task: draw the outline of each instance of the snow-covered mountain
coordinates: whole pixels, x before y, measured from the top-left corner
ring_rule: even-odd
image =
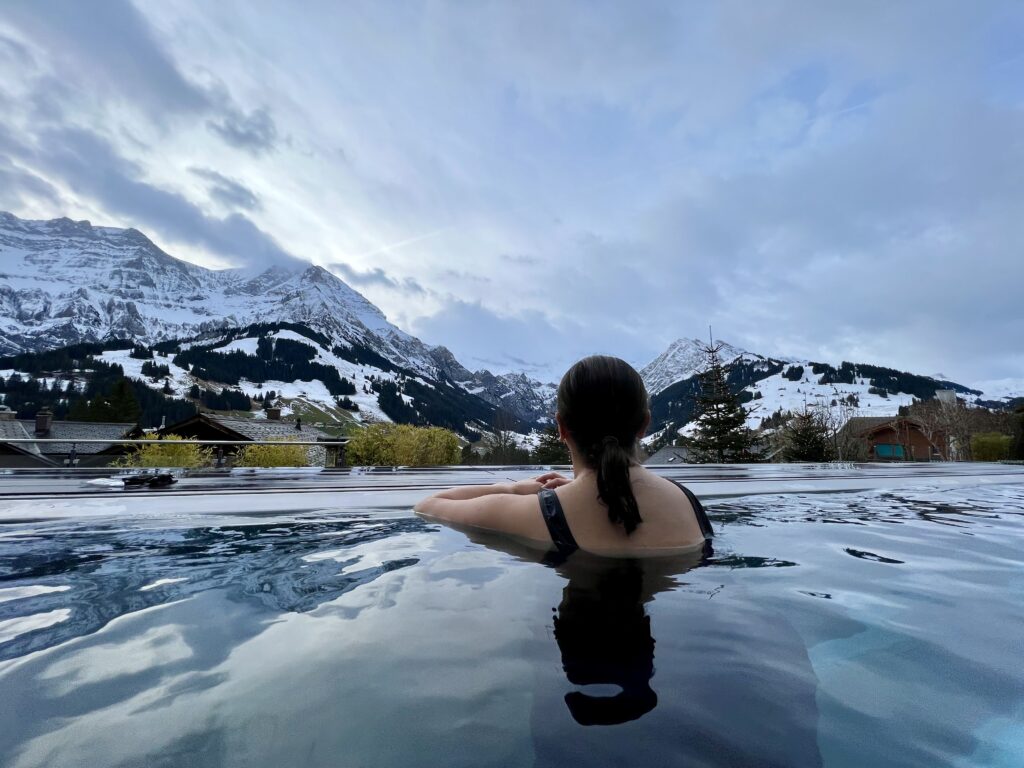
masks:
[[[72,343],[127,337],[147,344],[215,329],[278,321],[303,323],[343,342],[359,342],[410,368],[431,370],[430,348],[389,323],[381,311],[348,285],[322,268],[297,261],[295,266],[275,266],[258,273],[246,269],[210,270],[169,256],[138,230],[91,226],[90,222],[65,219],[30,221],[0,212],[0,353],[41,350]]]
[[[428,345],[390,323],[378,308],[336,276],[319,267],[299,261],[262,270],[210,270],[172,257],[137,230],[95,226],[66,219],[31,221],[0,212],[0,355],[43,351],[81,342],[105,343],[104,360],[121,365],[127,374],[142,381],[142,360],[112,341],[127,340],[158,349],[159,364],[169,366],[169,375],[146,383],[182,396],[196,384],[210,392],[226,385],[253,396],[271,389],[328,411],[339,408],[340,377],[356,387],[350,398],[359,409],[357,418],[410,417],[447,424],[466,433],[483,428],[503,410],[515,418],[523,431],[544,424],[553,413],[556,385],[537,382],[524,374],[468,370],[446,347]],[[833,364],[767,357],[725,344],[720,351],[734,388],[757,405],[750,426],[778,410],[792,410],[807,402],[851,401],[864,415],[889,415],[915,397],[930,397],[937,388],[953,388],[974,402],[996,407],[1024,394],[1018,381],[1001,381],[973,389],[946,381],[940,376],[919,376],[872,365]],[[655,429],[681,428],[692,419],[695,375],[703,365],[702,341],[681,337],[640,371],[651,395]],[[279,381],[275,353],[260,363],[257,345],[261,335],[287,351],[291,344],[307,345],[301,376]],[[221,366],[218,355],[245,355]]]
[[[701,370],[705,362],[704,351],[705,343],[693,338],[680,338],[670,344],[664,352],[639,371],[649,393],[652,397],[678,381],[688,378]],[[730,363],[745,352],[724,343],[720,351],[721,363]]]
[[[951,389],[967,402],[988,407],[1007,407],[1024,393],[1024,387],[1014,380],[990,381],[986,387],[968,387],[948,380],[943,376],[925,376],[865,363],[811,361],[792,358],[771,358],[724,344],[719,354],[727,369],[731,388],[747,401],[749,428],[756,428],[764,418],[781,411],[798,411],[806,405],[844,408],[847,415],[880,416],[895,415],[901,406],[932,397],[938,389]],[[699,388],[696,375],[705,365],[704,344],[698,340],[682,338],[672,343],[667,350],[640,371],[651,396],[653,438],[668,430],[685,432],[695,415],[695,396]]]
[[[378,368],[394,367],[433,380],[448,380],[497,408],[507,409],[522,421],[535,423],[550,413],[551,386],[514,374],[496,376],[487,371],[470,372],[446,348],[430,346],[391,324],[376,306],[326,269],[303,262],[275,266],[258,273],[248,269],[210,270],[172,257],[137,230],[97,226],[64,218],[47,221],[24,220],[0,211],[0,354],[45,350],[75,343],[130,339],[144,345],[266,323],[298,323],[328,337],[328,348],[338,347],[370,362],[379,355]]]

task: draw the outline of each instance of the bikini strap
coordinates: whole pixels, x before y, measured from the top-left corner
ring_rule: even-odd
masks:
[[[559,554],[566,557],[579,548],[577,543],[569,527],[559,500],[554,491],[549,489],[543,489],[538,493],[542,516],[552,540],[556,547]]]
[[[701,531],[704,536],[705,540],[709,540],[714,536],[714,532],[703,505],[692,491],[682,484],[672,479],[673,483],[682,490],[692,505],[695,514]]]

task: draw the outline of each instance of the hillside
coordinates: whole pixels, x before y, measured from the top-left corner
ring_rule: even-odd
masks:
[[[342,377],[353,363],[367,368],[367,376],[385,379],[400,375],[409,381],[406,395],[436,414],[439,392],[460,403],[453,411],[476,420],[487,420],[495,410],[507,410],[524,430],[542,423],[550,413],[551,387],[518,374],[499,375],[465,369],[445,347],[427,345],[390,323],[378,308],[330,272],[302,261],[257,272],[245,269],[211,270],[173,258],[136,230],[97,226],[67,219],[34,222],[0,212],[0,355],[45,351],[83,342],[114,346],[127,340],[148,348],[194,338],[199,345],[216,345],[219,339],[237,336],[237,330],[270,324],[289,324],[307,339],[316,340],[319,366],[334,367]],[[334,401],[323,380],[319,388],[309,385],[306,396],[325,406]],[[231,383],[211,378],[204,382],[212,387]],[[386,401],[391,391],[384,385]]]
[[[325,269],[300,261],[263,270],[210,270],[172,257],[139,232],[62,219],[34,222],[0,212],[0,356],[0,372],[8,382],[1,398],[25,416],[43,400],[66,413],[76,399],[99,395],[121,372],[132,381],[146,427],[168,414],[179,414],[200,405],[218,409],[249,410],[258,419],[268,394],[283,402],[285,413],[307,413],[344,422],[386,420],[446,426],[472,439],[501,419],[525,435],[550,423],[556,387],[520,374],[469,370],[445,347],[428,345],[391,324],[377,306]],[[731,385],[752,408],[748,424],[755,429],[766,416],[815,403],[841,403],[860,415],[890,415],[914,399],[932,398],[936,389],[953,389],[970,402],[997,409],[1022,401],[1024,384],[1009,379],[974,387],[869,364],[773,358],[726,345],[722,349]],[[653,438],[685,429],[694,416],[695,376],[703,364],[700,341],[682,337],[640,370],[651,396]],[[74,352],[51,357],[47,353],[70,346]]]
[[[984,407],[1011,407],[1015,401],[1012,389],[1007,387],[991,393],[939,378],[915,374],[872,364],[843,362],[834,364],[788,358],[779,360],[724,345],[722,359],[726,365],[729,387],[739,394],[749,410],[748,427],[755,430],[763,419],[778,412],[797,411],[805,405],[845,405],[850,415],[879,416],[895,415],[901,406],[908,405],[916,399],[931,399],[938,389],[950,389],[967,402]],[[702,366],[701,341],[680,338],[666,352],[642,370],[651,398],[652,422],[648,443],[671,431],[686,432],[686,427],[694,417],[695,399],[698,389],[697,373]]]

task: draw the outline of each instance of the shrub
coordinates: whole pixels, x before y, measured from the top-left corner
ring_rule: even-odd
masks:
[[[300,445],[246,445],[239,450],[235,458],[234,465],[241,467],[294,467],[310,465],[309,449]]]
[[[971,448],[973,459],[977,461],[996,461],[1008,458],[1013,440],[1012,436],[993,432],[976,434],[971,439]]]
[[[359,430],[351,438],[346,448],[346,457],[350,465],[409,466],[432,466],[458,464],[460,459],[459,441],[455,433],[439,427],[419,427],[389,423],[376,423]]]
[[[128,454],[114,464],[114,466],[156,468],[198,468],[212,463],[213,452],[210,447],[193,444],[181,444],[182,437],[171,434],[165,436],[160,443],[138,445],[132,453]]]

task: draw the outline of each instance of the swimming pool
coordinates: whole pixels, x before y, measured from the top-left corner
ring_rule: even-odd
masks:
[[[362,492],[343,504],[325,506],[317,493],[309,507],[255,512],[232,504],[212,513],[185,496],[123,508],[112,502],[68,501],[85,513],[0,514],[0,766],[281,766],[538,765],[1019,766],[1024,764],[1024,484],[975,485],[964,479],[958,486],[712,497],[707,507],[718,534],[710,559],[636,564],[585,559],[550,569],[532,554],[418,519],[402,494]]]

